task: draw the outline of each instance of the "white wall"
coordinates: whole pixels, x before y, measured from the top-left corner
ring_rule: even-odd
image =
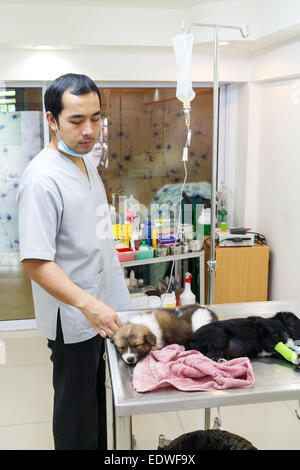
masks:
[[[279,80],[285,78],[293,78],[299,76],[300,72],[300,63],[299,59],[300,43],[299,37],[295,40],[286,42],[280,45],[264,50],[255,56],[252,61],[251,74],[251,81]]]
[[[100,47],[95,50],[69,50],[49,51],[5,49],[0,49],[0,61],[1,65],[0,80],[8,82],[21,81],[51,81],[60,75],[70,72],[88,74],[94,81],[116,81],[149,82],[172,81],[176,84],[177,76],[176,62],[173,49],[165,47],[161,48],[155,47]],[[238,57],[230,56],[221,59],[220,81],[245,81],[249,79],[250,73],[250,63],[246,54]],[[196,82],[206,83],[213,81],[213,55],[209,52],[194,51],[192,65],[192,79]]]
[[[271,299],[298,300],[300,295],[299,288],[299,276],[300,254],[299,243],[300,221],[300,186],[299,182],[300,168],[300,134],[299,130],[300,116],[300,100],[295,98],[295,85],[300,90],[300,78],[298,80],[261,85],[261,122],[260,133],[258,137],[259,143],[258,162],[257,225],[268,239],[272,256],[272,265],[270,291]]]
[[[248,117],[248,107],[249,103],[248,90],[248,83],[242,83],[240,84],[230,84],[227,88],[227,110],[225,127],[227,132],[223,139],[219,144],[219,155],[221,155],[222,148],[225,144],[226,148],[224,154],[224,186],[222,189],[225,193],[228,215],[227,222],[229,226],[236,226],[243,223],[245,207],[245,201],[246,167],[247,163]]]
[[[298,59],[299,41],[263,53],[253,59],[252,70],[253,77],[258,79],[242,84],[230,84],[229,89],[229,105],[230,111],[228,121],[227,180],[230,191],[229,208],[231,203],[233,225],[244,225],[266,236],[270,247],[271,260],[269,300],[298,300],[300,295],[298,268],[300,261],[299,239],[300,223],[300,186],[299,182],[300,168],[300,134],[299,130],[300,116],[300,65]]]

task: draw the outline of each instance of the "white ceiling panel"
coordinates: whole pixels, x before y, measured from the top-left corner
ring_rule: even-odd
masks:
[[[88,7],[88,6],[108,8],[123,8],[160,9],[181,9],[186,10],[200,4],[206,3],[210,3],[218,1],[220,2],[226,0],[150,0],[88,0],[23,0],[0,0],[0,4],[4,4],[13,5],[11,4],[21,5],[58,6],[83,6]]]

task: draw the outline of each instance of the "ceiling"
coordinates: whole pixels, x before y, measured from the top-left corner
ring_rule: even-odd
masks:
[[[181,9],[186,10],[199,4],[225,1],[226,0],[150,0],[126,0],[126,2],[123,0],[83,0],[64,0],[63,2],[60,0],[0,0],[0,4],[5,4],[10,5],[14,4],[21,5],[27,5],[52,6],[66,6],[70,5],[87,7],[87,6],[107,8],[132,8],[151,9],[155,8],[164,9]]]

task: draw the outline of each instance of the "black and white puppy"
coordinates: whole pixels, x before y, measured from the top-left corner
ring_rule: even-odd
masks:
[[[193,333],[189,339],[185,344],[185,350],[196,350],[215,361],[222,359],[228,360],[240,357],[246,357],[253,358],[274,356],[282,358],[274,349],[275,345],[280,342],[291,348],[300,344],[300,319],[294,314],[290,312],[279,312],[270,318],[264,318],[255,316],[218,321],[203,326]],[[296,365],[300,364],[300,353],[298,361]]]

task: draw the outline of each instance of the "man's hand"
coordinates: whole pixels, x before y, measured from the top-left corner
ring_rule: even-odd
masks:
[[[103,337],[112,337],[122,325],[122,323],[114,310],[107,305],[101,301],[90,295],[85,306],[81,308],[82,313],[85,315],[88,321],[95,330]]]

